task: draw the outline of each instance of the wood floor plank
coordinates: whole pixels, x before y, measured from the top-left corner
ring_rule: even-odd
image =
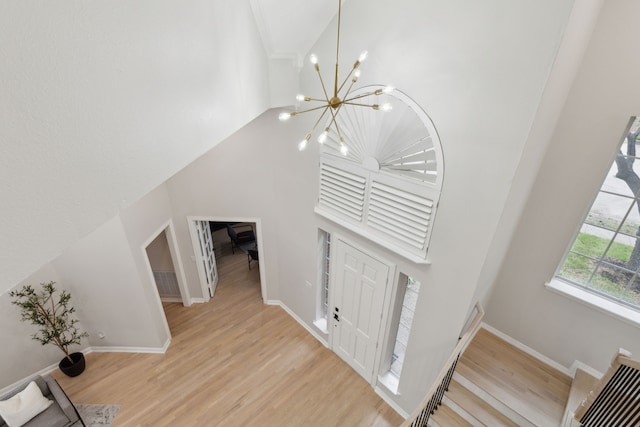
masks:
[[[569,392],[571,382],[571,378],[518,349],[484,329],[480,330],[461,358],[457,370],[463,376],[535,424],[541,426],[551,426],[560,424]]]
[[[397,426],[404,420],[375,393],[371,386],[333,353],[322,345],[280,307],[263,305],[260,293],[259,266],[255,263],[248,269],[246,254],[239,254],[218,258],[220,280],[215,297],[208,304],[196,304],[188,308],[176,303],[164,304],[172,335],[172,343],[165,354],[93,353],[87,355],[87,369],[80,377],[68,378],[58,371],[52,373],[75,403],[104,403],[121,404],[121,409],[113,426],[320,426]]]
[[[464,419],[448,406],[446,404],[442,404],[435,412],[430,418],[434,421],[441,427],[474,427]]]
[[[449,386],[446,396],[484,425],[495,427],[503,426],[508,427],[516,427],[519,425],[514,422],[487,403],[453,379]]]

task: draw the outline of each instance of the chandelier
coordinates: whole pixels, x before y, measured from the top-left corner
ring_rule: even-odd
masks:
[[[341,153],[346,156],[348,153],[348,149],[337,121],[338,114],[343,106],[348,105],[384,111],[389,111],[393,108],[390,103],[379,104],[375,103],[367,104],[365,98],[392,92],[394,88],[389,86],[349,97],[354,85],[360,76],[360,64],[367,58],[367,51],[362,52],[343,81],[339,85],[339,59],[341,16],[341,0],[338,0],[338,20],[335,72],[332,92],[328,92],[321,73],[317,55],[313,54],[309,58],[317,72],[323,93],[323,97],[311,97],[300,94],[295,98],[300,102],[318,102],[322,104],[301,111],[283,112],[279,114],[279,121],[286,121],[293,117],[304,113],[321,110],[321,113],[312,128],[298,145],[300,151],[304,150],[314,131],[323,118],[329,113],[327,125],[323,132],[318,136],[317,141],[322,144],[326,141],[330,131],[333,129],[337,135]]]

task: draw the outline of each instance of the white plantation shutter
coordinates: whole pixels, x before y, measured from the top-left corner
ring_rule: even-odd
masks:
[[[349,150],[345,157],[340,152],[340,138],[332,130],[321,149],[319,193],[316,209],[317,213],[415,262],[426,262],[427,252],[443,179],[443,153],[436,130],[426,113],[410,98],[397,90],[376,102],[380,104],[389,101],[394,107],[388,114],[373,110],[344,106],[337,118],[345,142]],[[353,93],[372,91],[378,87],[367,87]]]
[[[366,183],[366,178],[332,166],[326,163],[322,163],[320,170],[320,183],[319,206],[335,213],[349,218],[358,222],[362,221],[364,206]]]
[[[384,234],[388,238],[393,240],[396,244],[420,251],[426,250],[426,243],[432,215],[435,209],[435,202],[425,197],[373,181],[371,187],[367,222],[368,226]]]

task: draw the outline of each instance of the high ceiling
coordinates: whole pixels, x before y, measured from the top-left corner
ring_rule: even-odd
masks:
[[[250,0],[258,28],[261,34],[267,55],[271,58],[294,57],[301,57],[306,55],[324,30],[337,13],[338,9],[338,0]],[[348,0],[342,0],[343,4]]]

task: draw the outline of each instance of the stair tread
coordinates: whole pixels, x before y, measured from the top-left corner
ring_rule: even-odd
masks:
[[[475,394],[453,379],[446,396],[484,425],[495,427],[501,426],[518,427],[518,424],[513,421]]]
[[[429,418],[437,423],[440,427],[474,427],[464,419],[452,409],[444,403],[434,412],[434,414]]]
[[[485,329],[481,328],[461,358],[457,370],[460,374],[535,425],[545,426],[560,425],[569,393],[571,381],[570,377],[513,346]]]

